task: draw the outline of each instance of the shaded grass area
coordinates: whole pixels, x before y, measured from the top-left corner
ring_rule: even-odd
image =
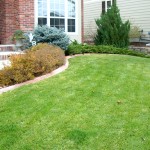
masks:
[[[150,146],[150,59],[129,56],[111,55],[103,55],[82,56],[71,59],[69,68],[64,72],[54,77],[45,80],[36,84],[21,87],[13,91],[0,95],[0,149],[9,149],[13,150],[17,149],[30,150],[39,149],[66,150],[78,149],[85,150],[114,150],[118,149],[139,150],[148,150]]]

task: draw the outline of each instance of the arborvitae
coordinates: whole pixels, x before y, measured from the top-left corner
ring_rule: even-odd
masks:
[[[95,44],[98,45],[112,45],[118,47],[127,47],[129,44],[129,39],[130,23],[129,21],[123,22],[121,18],[119,10],[115,3],[114,3],[112,7],[109,9],[108,10],[105,14],[101,15],[101,17],[95,21],[97,26],[97,33],[94,39]]]

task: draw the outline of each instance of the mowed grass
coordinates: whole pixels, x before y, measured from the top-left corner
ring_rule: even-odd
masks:
[[[70,64],[68,69],[64,72],[36,84],[27,85],[10,92],[0,95],[0,150],[72,150],[78,149],[83,150],[150,150],[150,59],[129,56],[113,55],[107,55],[93,55],[76,57],[69,60]]]

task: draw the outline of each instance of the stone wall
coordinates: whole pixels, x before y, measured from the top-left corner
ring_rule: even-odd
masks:
[[[130,46],[129,49],[131,49],[135,51],[142,52],[150,55],[150,47],[140,47],[134,46]]]

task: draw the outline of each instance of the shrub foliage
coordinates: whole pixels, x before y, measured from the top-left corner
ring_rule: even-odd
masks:
[[[37,43],[47,43],[59,46],[61,49],[66,50],[69,44],[69,37],[65,34],[63,29],[58,29],[54,27],[43,26],[40,26],[36,27],[33,34],[34,34],[34,39],[35,39]]]
[[[33,47],[24,54],[16,55],[11,56],[10,61],[11,61],[11,65],[12,66],[6,67],[2,70],[0,70],[0,86],[5,86],[23,82],[34,78],[34,77],[48,73],[62,65],[63,65],[65,60],[64,51],[59,48],[60,47],[50,45],[43,43],[44,44],[39,44]]]
[[[142,57],[149,57],[150,59],[150,56],[149,55],[144,53],[131,50],[130,50],[126,48],[119,48],[109,45],[111,46],[105,45],[95,45],[81,44],[77,44],[71,43],[73,44],[70,44],[67,51],[65,51],[66,53],[66,55],[82,54],[87,53],[100,53],[113,54],[117,54],[130,55]]]
[[[130,25],[129,21],[126,21],[124,24],[120,16],[119,10],[115,3],[105,14],[101,15],[101,17],[95,21],[97,26],[97,32],[95,37],[94,38],[94,43],[97,45],[114,45],[116,47],[127,47],[129,44],[129,37]]]

